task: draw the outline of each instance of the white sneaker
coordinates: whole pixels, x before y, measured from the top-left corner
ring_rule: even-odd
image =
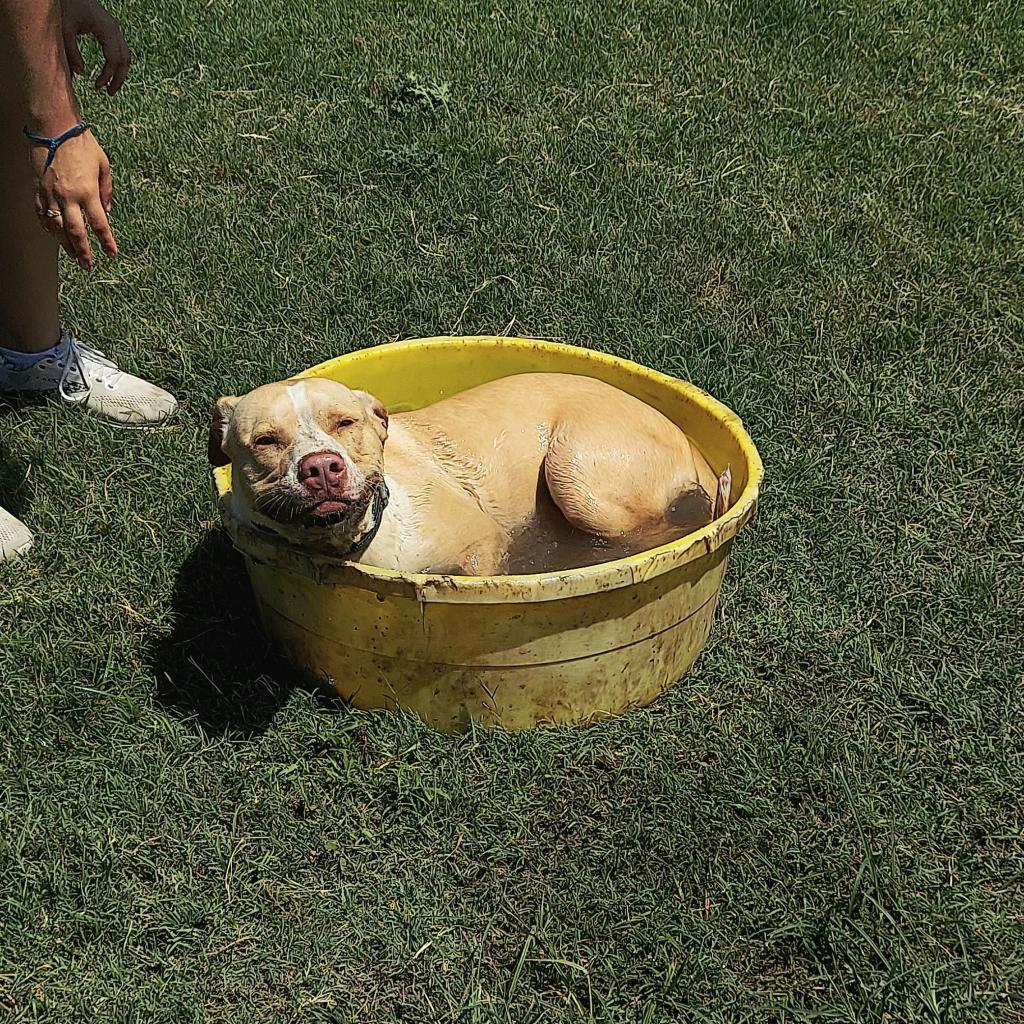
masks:
[[[11,559],[25,552],[33,545],[33,535],[23,523],[0,506],[0,561]]]
[[[23,369],[0,358],[0,391],[48,393],[70,404],[82,404],[93,413],[124,426],[138,427],[162,425],[174,415],[178,407],[176,399],[163,389],[121,370],[101,352],[85,345],[68,331],[62,331],[60,340],[53,353]]]

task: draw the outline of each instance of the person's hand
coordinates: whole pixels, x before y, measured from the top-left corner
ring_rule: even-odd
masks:
[[[120,89],[126,78],[131,60],[131,53],[117,20],[96,0],[61,0],[63,38],[68,64],[73,73],[81,75],[85,73],[86,67],[76,37],[87,34],[94,36],[100,45],[106,62],[95,81],[95,89],[100,90],[105,89],[111,97]]]
[[[36,182],[36,209],[43,227],[55,237],[65,250],[85,270],[92,269],[93,259],[86,228],[87,222],[107,256],[116,257],[118,250],[108,219],[112,196],[112,180],[109,160],[92,133],[88,131],[63,143],[58,149],[50,166],[44,170],[47,152],[43,146],[32,146],[32,158]]]

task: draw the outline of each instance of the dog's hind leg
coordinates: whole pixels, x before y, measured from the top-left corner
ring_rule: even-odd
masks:
[[[706,466],[702,455],[694,452],[684,434],[664,436],[623,431],[618,424],[589,417],[585,424],[573,424],[553,435],[544,462],[543,473],[552,499],[573,527],[608,541],[636,539],[658,543],[705,525],[712,517],[714,497],[703,488],[700,477],[714,474],[699,472],[695,458]]]

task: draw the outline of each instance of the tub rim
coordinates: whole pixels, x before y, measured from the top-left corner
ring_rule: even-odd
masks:
[[[496,348],[506,346],[543,352],[570,353],[584,363],[612,366],[645,378],[655,384],[679,392],[723,424],[737,443],[747,463],[747,483],[726,514],[685,537],[628,557],[581,568],[545,573],[498,576],[461,576],[401,572],[325,556],[313,556],[280,540],[277,536],[237,522],[227,509],[231,491],[231,465],[215,468],[213,473],[221,520],[237,550],[260,564],[271,564],[321,583],[354,587],[375,592],[381,600],[387,596],[404,597],[422,602],[461,603],[513,603],[558,600],[613,590],[649,580],[711,553],[731,540],[755,516],[764,467],[755,446],[737,414],[697,386],[623,358],[584,347],[538,339],[484,335],[480,336],[436,336],[376,345],[329,359],[294,375],[289,380],[331,375],[333,368],[378,357],[382,349],[437,349],[457,344]]]

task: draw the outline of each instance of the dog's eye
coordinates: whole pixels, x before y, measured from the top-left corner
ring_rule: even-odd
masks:
[[[279,443],[278,439],[275,435],[269,434],[263,434],[256,437],[253,442],[253,446],[260,448],[274,447]]]
[[[343,418],[336,421],[334,425],[334,429],[337,430],[345,428],[354,425],[355,420],[351,418]]]

